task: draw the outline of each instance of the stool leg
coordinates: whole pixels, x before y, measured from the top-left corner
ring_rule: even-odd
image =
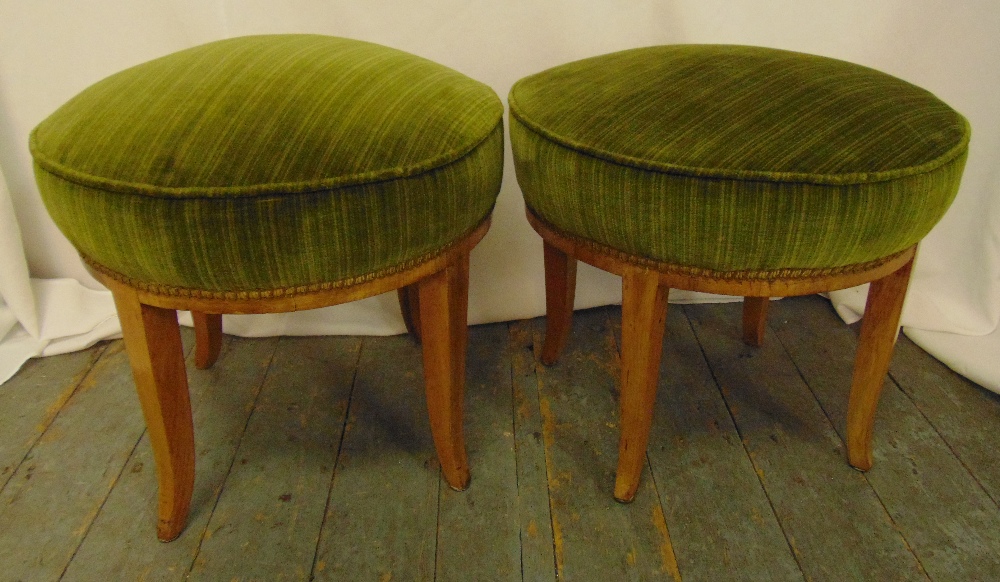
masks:
[[[847,443],[849,464],[864,472],[872,467],[872,437],[876,408],[892,356],[899,329],[899,321],[913,264],[912,260],[895,272],[871,283],[862,324],[848,406],[847,427]]]
[[[621,432],[614,496],[618,501],[629,502],[635,497],[645,459],[656,393],[667,309],[668,288],[660,286],[658,272],[629,267],[623,275],[622,313]]]
[[[421,342],[419,299],[418,285],[414,284],[397,289],[397,296],[405,326],[409,334],[414,338],[417,343]]]
[[[755,347],[759,347],[763,344],[766,327],[769,302],[769,297],[744,297],[743,314],[743,341],[748,345]]]
[[[465,379],[465,363],[467,339],[467,326],[469,255],[465,252],[459,259],[442,270],[418,282],[422,342],[426,393],[432,434],[444,477],[451,488],[461,491],[468,487],[470,477],[463,432],[463,398]]]
[[[196,311],[191,311],[196,336],[195,353],[195,364],[198,369],[206,369],[212,366],[217,360],[221,350],[222,340],[222,314],[208,314]]]
[[[546,332],[545,341],[540,360],[546,365],[554,365],[566,343],[572,324],[572,317],[576,286],[577,261],[551,244],[544,242],[544,261],[546,300]]]
[[[131,289],[115,291],[114,297],[124,339],[155,460],[158,480],[158,518],[157,535],[162,542],[170,541],[179,536],[185,525],[193,491],[195,454],[191,407],[176,311],[141,304],[137,296]]]

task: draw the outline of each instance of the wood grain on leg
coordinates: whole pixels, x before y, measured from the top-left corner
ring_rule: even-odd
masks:
[[[763,344],[767,321],[767,317],[769,302],[769,297],[744,297],[743,314],[743,341],[748,345],[755,347],[759,347]]]
[[[544,242],[544,261],[546,300],[546,335],[541,360],[545,365],[554,365],[566,343],[572,324],[572,317],[576,286],[577,260],[547,242]]]
[[[414,338],[417,343],[421,343],[421,329],[419,303],[419,293],[417,284],[413,284],[397,289],[397,295],[399,304],[404,323],[409,334]]]
[[[159,487],[157,536],[162,541],[170,541],[179,536],[185,525],[193,492],[195,452],[190,400],[176,311],[141,304],[135,292],[127,288],[115,289],[114,298],[122,327],[122,331],[155,460]]]
[[[468,487],[470,477],[463,432],[463,403],[467,330],[469,254],[465,253],[443,270],[418,282],[425,385],[432,434],[444,477],[451,488],[461,491]]]
[[[668,288],[659,285],[659,272],[633,267],[625,270],[622,286],[623,291],[622,310],[621,434],[614,496],[618,501],[629,502],[634,498],[645,461],[658,380],[667,309]]]
[[[860,470],[869,470],[872,465],[872,435],[877,405],[890,363],[899,329],[899,321],[913,264],[912,260],[899,270],[881,279],[872,282],[869,290],[857,352],[848,406],[847,429],[848,458],[851,465]]]
[[[222,314],[209,314],[193,310],[191,314],[196,334],[195,357],[195,364],[198,369],[207,369],[215,363],[220,353],[222,344]]]

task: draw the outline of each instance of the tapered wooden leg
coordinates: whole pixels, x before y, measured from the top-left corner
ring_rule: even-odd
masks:
[[[195,453],[191,409],[181,341],[176,311],[141,304],[131,289],[115,291],[114,298],[122,327],[122,331],[155,460],[158,480],[158,518],[157,535],[162,542],[170,541],[179,536],[185,525],[193,492]]]
[[[554,365],[564,347],[571,329],[576,286],[577,260],[545,241],[544,246],[544,261],[546,300],[546,336],[540,360],[546,365]]]
[[[206,369],[212,366],[220,354],[222,343],[222,314],[208,314],[196,311],[191,312],[196,336],[195,355],[195,364],[198,369]]]
[[[408,333],[414,338],[417,343],[421,342],[419,299],[418,285],[414,284],[397,289],[397,294],[402,316]]]
[[[467,327],[469,258],[466,252],[461,258],[443,270],[418,282],[420,314],[426,393],[432,434],[444,477],[451,488],[461,491],[469,486],[470,476],[463,432],[463,407]]]
[[[622,324],[621,433],[614,497],[621,502],[629,502],[634,498],[645,461],[656,393],[667,309],[668,288],[660,286],[658,272],[630,267],[623,275]]]
[[[743,314],[743,341],[748,345],[755,347],[759,347],[763,344],[766,327],[769,302],[769,297],[744,297]]]
[[[913,264],[912,260],[897,271],[871,283],[862,324],[848,406],[847,429],[847,443],[849,464],[860,470],[869,470],[872,465],[872,435],[877,405],[891,359],[899,329],[899,321]]]

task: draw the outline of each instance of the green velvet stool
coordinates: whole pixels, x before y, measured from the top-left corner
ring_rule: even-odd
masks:
[[[542,360],[554,364],[570,330],[577,259],[622,276],[622,344],[621,431],[615,498],[630,501],[638,487],[651,425],[669,288],[744,296],[744,341],[758,346],[762,340],[769,297],[818,293],[871,282],[849,401],[847,444],[850,464],[862,470],[870,469],[873,417],[898,331],[899,318],[917,244],[943,215],[956,194],[967,155],[970,129],[964,118],[925,90],[878,71],[833,59],[757,47],[694,45],[642,48],[569,63],[522,79],[510,90],[510,130],[517,176],[526,200],[528,219],[544,240],[547,306],[547,334]]]
[[[207,368],[220,353],[223,313],[271,313],[317,308],[397,290],[407,327],[422,340],[427,400],[435,446],[447,484],[460,491],[468,485],[469,473],[462,431],[469,251],[486,233],[501,180],[503,159],[502,103],[490,88],[445,67],[400,51],[360,41],[312,35],[278,35],[236,38],[203,45],[142,64],[98,82],[61,107],[34,130],[30,142],[39,187],[50,214],[98,279],[112,289],[155,457],[159,483],[159,538],[166,541],[180,535],[187,517],[194,483],[193,427],[176,310],[192,310],[196,326],[196,365]]]

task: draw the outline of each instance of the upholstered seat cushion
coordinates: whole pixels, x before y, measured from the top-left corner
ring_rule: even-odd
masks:
[[[967,154],[970,129],[965,119],[929,92],[879,71],[828,58],[758,47],[706,45],[679,45],[636,49],[570,63],[522,79],[510,90],[510,131],[518,180],[530,209],[543,220],[570,235],[642,258],[717,271],[833,268],[876,260],[914,245],[941,217],[955,197]]]
[[[42,197],[56,223],[87,260],[136,282],[212,291],[278,289],[349,280],[386,273],[433,255],[478,225],[490,213],[499,190],[503,151],[502,104],[490,88],[446,67],[400,51],[360,41],[313,35],[270,35],[229,39],[192,48],[128,69],[93,85],[61,107],[34,130],[30,144]]]

